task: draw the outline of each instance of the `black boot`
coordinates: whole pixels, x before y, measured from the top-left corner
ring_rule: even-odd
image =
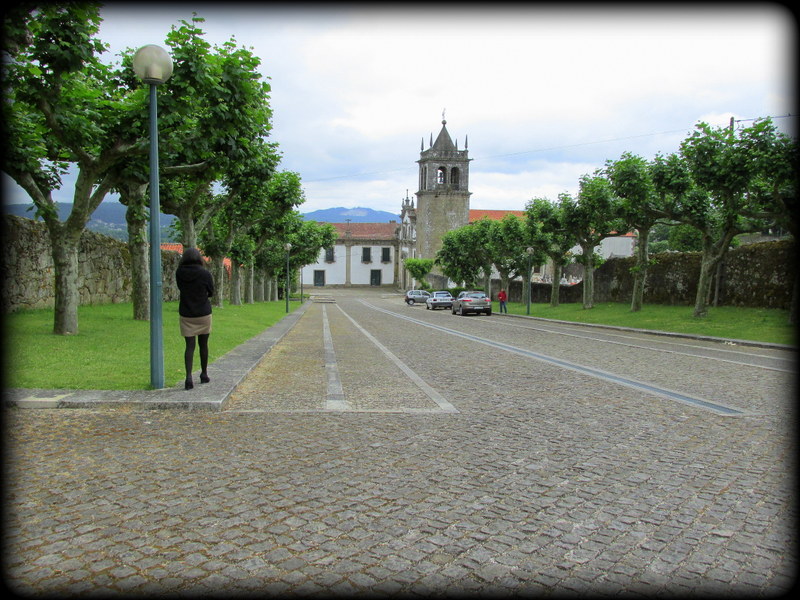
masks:
[[[185,390],[189,390],[193,389],[193,382],[191,376],[186,378],[185,383]]]

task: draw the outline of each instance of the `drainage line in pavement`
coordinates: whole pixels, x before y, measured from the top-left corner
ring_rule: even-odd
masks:
[[[336,306],[353,324],[362,334],[366,337],[409,378],[438,406],[441,411],[451,413],[460,412],[440,394],[423,380],[418,374],[411,369],[367,331],[362,327],[348,314],[340,307],[340,306]]]
[[[731,416],[744,414],[744,411],[686,395],[589,367],[587,367],[564,360],[515,347],[501,342],[497,342],[437,325],[432,324],[383,309],[377,307],[361,300],[361,302],[373,309],[399,318],[453,335],[488,345],[503,350],[532,358],[581,373],[661,396],[670,399],[707,409],[722,415]]]
[[[322,308],[324,350],[327,381],[326,409],[331,410],[349,410],[350,406],[345,397],[339,374],[334,347],[325,304]]]

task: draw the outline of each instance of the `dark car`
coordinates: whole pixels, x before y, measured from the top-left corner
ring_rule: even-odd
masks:
[[[452,314],[466,315],[471,312],[478,314],[482,313],[488,315],[492,315],[491,300],[483,291],[463,291],[458,294],[451,307]]]
[[[426,301],[426,309],[433,310],[439,308],[451,308],[454,299],[449,291],[434,291]]]
[[[408,290],[405,295],[405,302],[409,305],[413,305],[416,303],[424,303],[430,297],[430,293],[424,290]]]

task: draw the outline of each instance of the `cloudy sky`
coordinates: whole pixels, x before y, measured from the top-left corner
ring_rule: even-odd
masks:
[[[472,208],[522,209],[533,196],[555,199],[560,192],[576,193],[579,178],[629,150],[646,158],[674,151],[699,121],[726,126],[732,116],[746,126],[755,118],[769,116],[787,133],[796,126],[796,117],[785,117],[794,110],[793,54],[796,32],[791,14],[770,3],[676,5],[637,10],[637,5],[569,4],[494,5],[491,9],[462,9],[443,3],[440,10],[365,5],[186,4],[110,3],[102,12],[101,40],[111,45],[109,58],[123,49],[163,42],[170,27],[199,14],[208,41],[219,46],[233,36],[239,46],[252,48],[272,86],[273,138],[285,155],[280,168],[300,173],[307,198],[302,213],[322,208],[364,206],[397,213],[404,195],[415,196],[419,153],[440,130],[444,110],[448,130],[461,150],[468,140]]]

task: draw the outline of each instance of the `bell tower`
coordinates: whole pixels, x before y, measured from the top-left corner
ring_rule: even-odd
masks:
[[[467,225],[469,221],[469,161],[466,138],[464,150],[458,150],[446,128],[446,122],[443,112],[442,127],[435,141],[431,141],[429,148],[424,151],[424,140],[421,144],[419,164],[419,188],[416,194],[417,199],[416,218],[416,241],[417,255],[422,258],[433,258],[441,247],[443,235],[449,231]]]

